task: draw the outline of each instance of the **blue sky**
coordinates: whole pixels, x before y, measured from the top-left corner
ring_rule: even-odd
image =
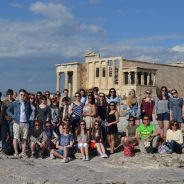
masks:
[[[28,0],[1,0],[0,13],[0,91],[5,91],[9,88],[15,89],[24,88],[30,91],[46,90],[55,91],[55,64],[71,61],[83,61],[85,52],[91,50],[101,53],[102,56],[122,56],[127,59],[131,59],[162,63],[169,63],[177,61],[184,61],[184,25],[183,27],[184,13],[183,9],[184,5],[183,0],[126,0],[42,0],[38,1]]]

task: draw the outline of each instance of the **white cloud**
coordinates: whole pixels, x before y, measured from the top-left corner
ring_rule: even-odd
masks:
[[[173,51],[180,52],[184,52],[184,44],[180,45],[177,45],[172,48]]]
[[[30,9],[32,12],[40,14],[50,19],[58,19],[62,20],[61,19],[65,21],[69,21],[73,20],[73,16],[71,12],[70,13],[70,9],[65,6],[64,5],[60,3],[60,4],[51,3],[51,2],[47,4],[46,4],[42,2],[38,1],[39,2],[32,3],[30,7]]]

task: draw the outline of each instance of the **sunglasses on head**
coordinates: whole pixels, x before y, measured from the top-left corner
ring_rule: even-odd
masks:
[[[174,91],[171,93],[172,95],[177,93],[178,92]]]

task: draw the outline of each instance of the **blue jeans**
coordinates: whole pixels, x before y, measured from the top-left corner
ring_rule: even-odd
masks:
[[[173,140],[169,142],[169,144],[170,142],[169,147],[172,151],[173,152],[180,154],[182,153],[182,146],[175,141]]]
[[[11,128],[10,130],[11,126],[11,121],[4,121],[1,126],[1,130],[2,140],[2,148],[3,150],[5,146],[7,141],[7,137],[10,136],[11,137],[12,136],[11,133]]]

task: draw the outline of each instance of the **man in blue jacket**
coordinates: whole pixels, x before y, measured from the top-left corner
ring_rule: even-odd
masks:
[[[22,146],[22,152],[20,155],[20,157],[26,157],[25,151],[26,149],[26,142],[28,135],[29,127],[29,123],[28,123],[30,116],[31,112],[31,108],[29,103],[26,100],[26,92],[24,89],[20,89],[19,92],[19,99],[11,103],[7,110],[7,114],[13,119],[13,137],[14,135],[13,143],[15,154],[14,156],[18,157],[18,140],[22,139],[21,140]]]

